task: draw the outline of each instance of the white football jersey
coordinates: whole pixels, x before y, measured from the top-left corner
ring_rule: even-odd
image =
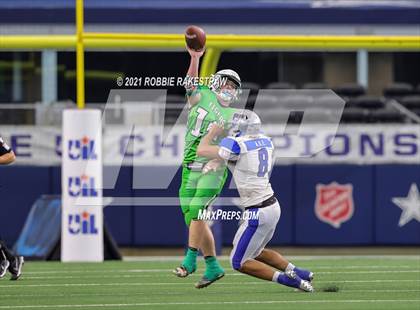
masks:
[[[257,135],[238,137],[226,137],[220,143],[219,156],[228,161],[228,166],[231,171],[239,193],[242,206],[247,207],[259,204],[273,195],[273,191],[269,179],[273,164],[273,144],[270,138],[262,134]]]

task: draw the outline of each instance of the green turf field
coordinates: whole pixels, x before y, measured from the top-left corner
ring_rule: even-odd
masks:
[[[310,269],[315,272],[314,286],[317,291],[313,294],[297,292],[290,288],[242,275],[230,269],[228,261],[222,260],[227,272],[224,278],[205,289],[197,290],[192,286],[204,270],[201,269],[194,275],[184,279],[177,278],[171,274],[171,269],[177,265],[178,260],[162,259],[116,262],[107,262],[102,264],[43,262],[27,262],[21,279],[15,282],[9,281],[8,276],[0,281],[0,309],[165,309],[312,309],[355,309],[359,310],[388,309],[420,309],[420,256],[388,257],[364,257],[331,257],[327,258],[313,257],[297,257],[292,260],[296,265]],[[335,286],[339,287],[339,292],[324,292],[324,290]],[[202,259],[199,266],[203,268]]]

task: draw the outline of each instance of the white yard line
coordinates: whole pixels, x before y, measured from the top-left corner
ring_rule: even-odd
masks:
[[[291,260],[315,260],[334,259],[338,260],[345,259],[357,259],[361,258],[372,259],[397,259],[420,260],[420,249],[419,254],[407,255],[316,255],[312,256],[304,255],[300,256],[296,255],[292,256],[286,256]],[[162,262],[179,261],[183,259],[183,256],[124,256],[123,259],[124,261],[133,262],[137,261],[150,262]],[[222,255],[217,258],[222,261],[226,261],[230,259],[230,257],[226,255]]]
[[[46,284],[21,284],[12,286],[7,284],[5,285],[0,285],[0,290],[12,288],[22,289],[24,287],[78,287],[101,286],[152,286],[175,285],[191,285],[191,282],[168,282],[134,283],[129,282],[127,283],[119,282],[121,283],[68,283]],[[316,283],[372,283],[399,282],[420,282],[420,279],[403,279],[399,280],[393,279],[384,279],[380,280],[317,280]],[[246,281],[244,282],[221,282],[217,284],[218,286],[225,285],[231,285],[235,286],[240,285],[266,285],[270,282],[262,281]]]
[[[153,278],[160,275],[152,274],[129,274],[103,275],[86,275],[64,276],[29,276],[25,273],[24,279],[74,279],[107,278]],[[404,273],[420,273],[420,270],[377,270],[375,271],[328,271],[316,272],[316,275],[331,274],[386,274],[395,273],[399,274]],[[162,270],[163,274],[159,276],[166,277],[174,277],[170,270]],[[246,276],[246,275],[239,273],[225,273],[226,276]],[[204,269],[200,270],[200,269],[196,272],[204,272]],[[113,271],[112,273],[117,272]]]
[[[80,269],[74,270],[70,269],[66,270],[60,269],[54,269],[56,270],[34,271],[25,271],[24,274],[53,274],[80,273],[97,273],[104,274],[102,273],[124,272],[128,272],[149,273],[170,272],[172,272],[172,269],[131,269],[133,270],[127,269],[109,269],[97,270],[99,269],[91,270]]]
[[[74,293],[66,294],[57,294],[55,291],[50,294],[19,294],[19,297],[56,297],[54,298],[61,297],[79,297],[88,296],[90,297],[109,296],[109,293],[100,293],[102,294],[94,293],[82,293],[72,294]],[[356,289],[358,290],[349,289],[344,290],[346,291],[341,290],[340,293],[356,293],[360,292],[367,293],[403,293],[416,292],[420,292],[420,289],[411,289],[407,290],[403,289],[384,289],[364,290]],[[150,295],[150,292],[139,292],[133,293],[132,292],[125,294],[117,293],[113,293],[113,296],[121,297],[122,296],[129,296],[146,295]],[[2,294],[1,297],[4,298],[10,297],[12,298],[16,298],[17,294]],[[175,295],[179,296],[179,292],[165,292],[164,295]]]
[[[403,302],[412,303],[420,302],[420,299],[371,299],[369,300],[282,300],[260,301],[227,301],[205,302],[178,302],[156,303],[141,303],[97,304],[72,304],[50,305],[32,305],[0,306],[0,309],[14,309],[37,308],[64,308],[68,307],[77,308],[100,307],[124,307],[155,306],[165,306],[192,305],[232,305],[239,304],[237,305],[254,304],[318,304],[327,303],[331,304],[350,303],[399,303]]]
[[[318,274],[378,274],[385,273],[383,274],[394,273],[420,273],[420,270],[377,270],[373,271],[325,271],[315,272]]]
[[[114,272],[143,273],[148,273],[171,272],[173,269],[104,269],[100,270],[78,269],[67,269],[58,267],[60,268],[39,271],[25,271],[24,274],[55,274],[78,273],[110,273]],[[338,269],[336,270],[355,269],[384,269],[383,272],[387,272],[389,268],[410,269],[414,266],[406,265],[365,265],[361,266],[353,265],[346,266],[313,266],[309,269],[319,270],[326,269],[331,270]],[[205,271],[200,269],[197,271]],[[420,262],[419,267],[420,269]]]

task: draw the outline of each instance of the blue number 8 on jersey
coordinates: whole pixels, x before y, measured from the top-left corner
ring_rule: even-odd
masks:
[[[240,195],[243,206],[252,205],[270,197],[273,193],[269,180],[270,172],[273,165],[273,154],[274,148],[270,138],[262,134],[256,135],[248,135],[236,137],[228,137],[223,139],[220,143],[219,156],[228,161],[228,166],[232,173]]]

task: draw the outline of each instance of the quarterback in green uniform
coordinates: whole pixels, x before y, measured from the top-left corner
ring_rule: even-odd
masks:
[[[212,125],[227,126],[236,110],[229,107],[233,102],[237,101],[241,91],[241,81],[239,76],[235,71],[227,69],[217,72],[209,86],[186,83],[186,91],[189,107],[189,111],[185,141],[182,177],[182,183],[179,190],[180,202],[186,224],[189,228],[188,250],[181,266],[175,269],[174,273],[180,277],[185,277],[192,273],[196,270],[198,249],[202,251],[205,259],[206,269],[202,278],[194,287],[203,288],[224,276],[224,271],[216,258],[214,238],[209,226],[202,220],[198,219],[199,211],[208,207],[217,197],[220,193],[226,180],[227,174],[227,168],[217,169],[207,174],[202,174],[202,169],[207,165],[212,165],[207,158],[197,156],[196,151],[202,137],[207,134]],[[203,53],[187,49],[191,57],[190,65],[187,74],[187,80],[198,76],[199,60]]]

